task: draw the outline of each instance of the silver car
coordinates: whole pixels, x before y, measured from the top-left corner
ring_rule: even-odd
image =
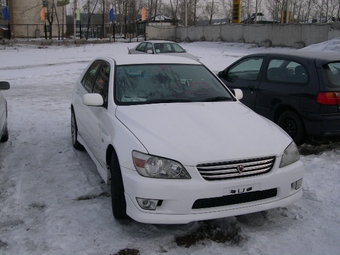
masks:
[[[7,102],[5,98],[1,92],[0,93],[0,142],[4,142],[8,140],[9,136],[8,134],[7,121]],[[9,83],[4,81],[0,81],[0,90],[7,90],[10,88],[10,84]]]
[[[128,53],[131,54],[166,54],[168,55],[184,57],[195,60],[195,61],[199,61],[198,57],[191,54],[190,54],[177,43],[170,41],[156,40],[152,40],[150,41],[144,41],[140,43],[135,47],[130,49],[129,47],[128,49]]]

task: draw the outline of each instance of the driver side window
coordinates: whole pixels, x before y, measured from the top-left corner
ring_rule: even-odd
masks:
[[[246,59],[229,69],[228,73],[228,77],[235,79],[250,80],[254,81],[258,78],[261,68],[263,62],[263,58],[255,57],[257,58],[250,58]]]
[[[146,48],[145,50],[146,47],[146,43],[144,42],[139,45],[138,46],[136,49],[138,51],[146,52]]]

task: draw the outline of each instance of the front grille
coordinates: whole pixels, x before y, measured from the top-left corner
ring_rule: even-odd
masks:
[[[266,190],[260,191],[250,192],[232,195],[229,195],[220,197],[210,198],[200,199],[196,200],[192,207],[192,209],[212,208],[231,205],[244,203],[261,200],[274,197],[277,195],[277,189],[275,188],[273,189]]]
[[[204,179],[209,181],[222,180],[245,177],[263,174],[270,172],[273,166],[275,161],[275,157],[268,157],[264,158],[260,158],[244,160],[233,161],[202,164],[196,165],[199,172]]]

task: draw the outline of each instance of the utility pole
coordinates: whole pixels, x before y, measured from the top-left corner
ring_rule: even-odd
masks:
[[[289,22],[289,0],[286,0],[286,18],[285,16],[286,20],[285,23],[288,24]]]
[[[74,0],[74,9],[73,13],[74,19],[74,39],[76,39],[76,21],[77,23],[76,16],[77,4],[77,0]]]
[[[255,25],[257,22],[257,17],[258,15],[257,16],[258,12],[258,7],[257,9],[258,5],[258,0],[256,0],[255,7]]]
[[[185,27],[189,26],[188,25],[188,13],[187,0],[185,0]]]

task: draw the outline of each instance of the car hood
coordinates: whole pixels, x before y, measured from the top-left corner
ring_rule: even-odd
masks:
[[[117,117],[139,140],[150,154],[161,156],[177,160],[186,165],[195,165],[200,163],[269,156],[275,155],[276,156],[281,155],[286,147],[291,143],[292,139],[281,129],[275,124],[254,112],[239,102],[214,102],[212,103],[181,103],[153,104],[129,106],[118,106],[116,112]]]

